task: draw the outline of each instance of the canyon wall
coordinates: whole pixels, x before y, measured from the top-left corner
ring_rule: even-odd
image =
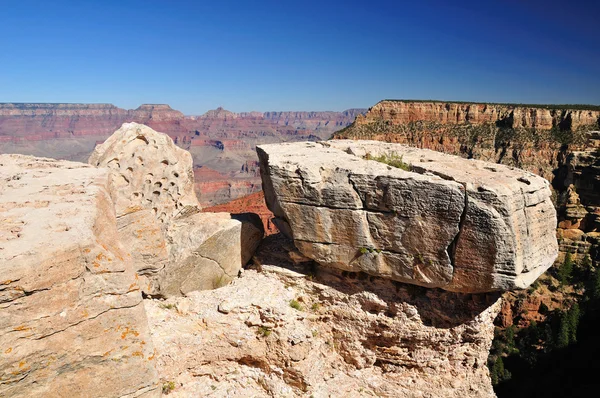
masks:
[[[186,149],[192,153],[196,173],[196,191],[203,206],[219,204],[260,190],[260,177],[247,166],[257,161],[254,149],[257,144],[309,140],[314,141],[328,137],[334,132],[351,124],[364,109],[353,109],[342,112],[254,112],[233,113],[220,107],[199,116],[187,116],[165,104],[145,104],[131,111],[109,104],[27,104],[0,103],[0,153],[17,153],[68,160],[86,161],[96,145],[104,141],[125,122],[137,122],[169,135],[179,147]],[[209,169],[215,172],[206,173]]]
[[[413,101],[385,100],[376,104],[364,115],[357,115],[356,125],[369,124],[381,118],[393,124],[404,124],[417,121],[430,121],[445,124],[455,124],[470,123],[474,124],[489,123],[500,123],[510,127],[521,127],[543,129],[550,129],[556,126],[567,126],[575,129],[584,126],[597,123],[600,119],[600,107],[590,106],[588,110],[576,105],[574,109],[567,105],[532,105],[469,103],[430,101]]]

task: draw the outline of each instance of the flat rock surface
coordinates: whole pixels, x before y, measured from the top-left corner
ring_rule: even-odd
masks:
[[[159,393],[154,365],[154,350],[149,334],[139,286],[127,253],[117,240],[116,221],[110,194],[108,171],[83,164],[17,155],[0,155],[0,396],[22,397],[37,396],[80,396],[84,390],[98,396],[155,396]]]
[[[399,281],[463,292],[479,292],[525,288],[553,264],[558,249],[555,234],[556,217],[548,182],[534,174],[501,165],[465,159],[436,152],[374,141],[341,140],[318,143],[299,143],[264,145],[258,147],[265,198],[281,230],[293,236],[295,244],[302,253],[321,264],[350,271],[361,271]],[[382,156],[401,158],[411,168],[407,171],[372,159]]]

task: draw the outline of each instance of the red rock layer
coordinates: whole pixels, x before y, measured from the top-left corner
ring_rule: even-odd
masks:
[[[393,124],[404,124],[416,121],[430,121],[445,124],[459,124],[468,123],[477,124],[502,121],[506,122],[506,126],[517,127],[532,127],[542,129],[549,129],[562,123],[569,123],[573,128],[596,123],[600,120],[600,110],[562,109],[549,109],[541,107],[533,107],[505,104],[458,103],[446,102],[440,102],[385,100],[376,104],[364,115],[357,115],[356,124],[368,124],[382,119]]]
[[[266,236],[279,232],[272,222],[273,215],[266,206],[263,192],[260,191],[224,204],[219,205],[203,209],[207,212],[218,212],[241,213],[249,212],[258,214],[263,222]]]

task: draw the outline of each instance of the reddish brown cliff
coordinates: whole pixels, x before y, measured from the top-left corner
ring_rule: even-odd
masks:
[[[258,214],[262,220],[267,236],[278,232],[278,230],[272,221],[273,214],[266,206],[264,198],[264,193],[261,191],[234,200],[230,202],[203,209],[206,212],[227,212],[232,214],[249,212]]]
[[[209,111],[200,116],[187,116],[165,104],[146,104],[132,110],[122,109],[110,104],[8,104],[0,104],[0,153],[20,153],[53,158],[85,161],[96,145],[104,140],[125,122],[135,122],[147,125],[158,131],[168,134],[176,144],[192,153],[195,166],[205,166],[215,171],[218,175],[202,173],[196,179],[196,186],[201,202],[205,204],[221,203],[260,190],[260,178],[248,166],[257,160],[254,150],[256,144],[292,141],[327,139],[333,132],[351,124],[357,114],[366,110],[354,109],[342,112],[254,112],[234,113],[221,108]]]
[[[513,128],[521,127],[543,129],[549,129],[553,127],[567,124],[571,129],[597,123],[600,118],[600,107],[589,107],[595,109],[581,109],[580,105],[573,109],[568,106],[540,105],[494,104],[427,101],[384,100],[376,104],[364,115],[358,115],[356,121],[357,125],[369,124],[382,119],[393,124],[404,124],[417,121],[428,121],[443,124],[458,124],[469,123],[473,124],[492,123],[500,123]]]

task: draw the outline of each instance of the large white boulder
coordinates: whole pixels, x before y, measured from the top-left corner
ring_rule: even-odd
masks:
[[[551,266],[557,255],[558,249],[555,235],[556,213],[550,198],[549,183],[543,178],[521,170],[485,162],[465,159],[432,151],[373,141],[340,140],[315,143],[270,144],[257,147],[266,200],[281,230],[292,236],[297,247],[304,255],[324,265],[351,271],[361,271],[403,282],[461,292],[481,292],[525,288]],[[383,155],[400,157],[412,168],[407,171],[372,159]]]

